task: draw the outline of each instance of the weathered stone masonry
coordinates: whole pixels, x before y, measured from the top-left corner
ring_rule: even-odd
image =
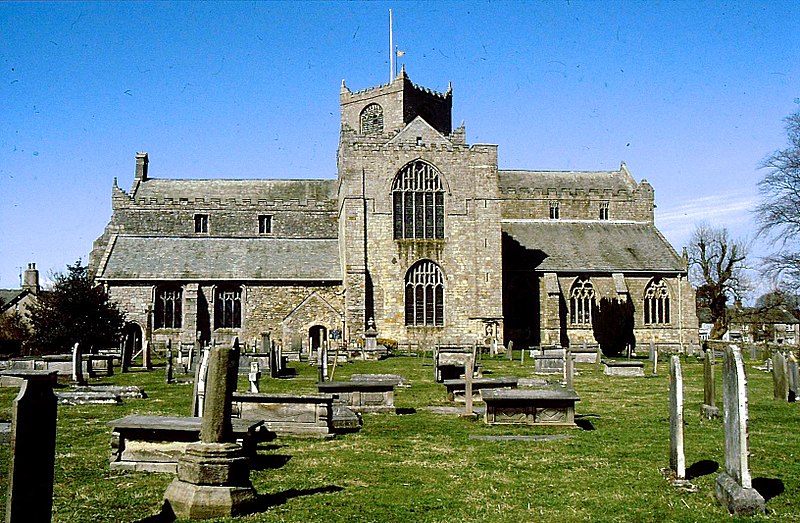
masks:
[[[342,115],[337,180],[164,180],[150,177],[147,154],[137,154],[133,186],[129,192],[112,185],[113,216],[89,257],[93,272],[124,310],[130,324],[155,341],[191,342],[196,338],[226,340],[235,335],[250,343],[265,333],[285,347],[307,351],[335,337],[355,343],[362,336],[368,319],[373,317],[381,336],[411,345],[514,340],[516,346],[594,343],[590,324],[576,320],[576,287],[594,301],[605,295],[634,301],[637,342],[682,344],[698,341],[693,291],[686,278],[686,265],[653,225],[654,192],[648,181],[636,182],[623,163],[617,171],[573,172],[499,170],[496,145],[467,144],[464,126],[452,129],[452,89],[442,94],[413,84],[403,71],[391,83],[353,93],[343,82],[340,97]]]

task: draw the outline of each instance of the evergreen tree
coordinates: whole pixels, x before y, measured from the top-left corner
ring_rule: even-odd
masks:
[[[67,265],[67,273],[56,273],[52,290],[40,292],[36,303],[30,308],[28,313],[33,329],[31,345],[34,350],[43,353],[56,353],[68,351],[76,342],[82,345],[84,352],[117,345],[124,325],[124,316],[110,300],[108,295],[102,286],[95,285],[88,274],[87,266],[82,266],[80,260],[73,265]]]
[[[610,357],[619,356],[627,345],[635,346],[635,338],[633,333],[634,321],[634,308],[631,300],[619,300],[615,298],[610,299],[603,296],[598,305],[595,301],[592,306],[592,326],[595,339],[599,344],[604,355]]]

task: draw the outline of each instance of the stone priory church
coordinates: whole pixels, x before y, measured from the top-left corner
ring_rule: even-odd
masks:
[[[543,171],[498,169],[497,145],[466,143],[465,127],[452,128],[452,88],[442,94],[412,83],[403,70],[389,83],[353,93],[343,81],[340,94],[341,116],[337,179],[162,179],[150,176],[148,154],[137,153],[133,186],[126,192],[113,181],[111,221],[94,244],[89,263],[92,273],[126,314],[128,340],[181,343],[216,340],[226,342],[236,335],[249,344],[262,338],[305,353],[323,344],[359,344],[371,318],[381,337],[409,347],[514,341],[515,347],[594,345],[591,307],[604,296],[633,301],[636,344],[697,345],[698,331],[694,292],[687,279],[687,266],[654,225],[654,190],[646,180],[637,183],[624,164],[614,171]]]

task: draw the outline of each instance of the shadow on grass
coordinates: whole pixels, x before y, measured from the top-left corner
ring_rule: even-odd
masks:
[[[594,414],[584,414],[580,415],[575,415],[575,424],[580,428],[586,431],[592,431],[596,430],[593,424],[590,419],[586,419],[592,417],[598,418],[601,416]]]
[[[758,477],[752,479],[752,487],[761,494],[765,501],[767,501],[783,493],[785,490],[782,480],[775,478],[770,478]]]
[[[700,477],[712,474],[719,469],[719,463],[712,460],[703,460],[696,462],[685,470],[686,479],[691,480]]]
[[[256,470],[279,469],[286,465],[286,463],[293,457],[289,455],[274,454],[264,455],[260,454],[251,458],[250,462],[252,470]]]
[[[291,499],[303,496],[318,494],[340,492],[345,488],[334,485],[328,485],[328,486],[302,490],[290,489],[279,493],[258,495],[254,504],[248,507],[246,514],[254,514],[267,511],[270,508],[284,504]],[[158,514],[133,522],[136,523],[172,523],[177,519],[170,505],[166,501],[162,506],[161,510]]]
[[[398,415],[409,415],[417,413],[415,408],[396,408],[394,412]]]

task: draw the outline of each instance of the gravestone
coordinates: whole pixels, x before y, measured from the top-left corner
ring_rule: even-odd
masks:
[[[786,360],[780,352],[776,351],[772,358],[772,368],[774,391],[774,399],[782,401],[788,401],[789,392],[788,369]]]
[[[651,362],[655,361],[655,345],[653,342],[649,342],[649,359]]]
[[[652,375],[655,376],[658,374],[659,352],[657,348],[653,348],[653,357],[652,361],[653,361]]]
[[[195,376],[194,387],[192,402],[192,416],[202,416],[203,412],[207,374],[210,353],[210,349],[207,347],[203,349],[200,363],[197,367]]]
[[[789,401],[793,402],[797,401],[798,391],[798,387],[800,387],[800,375],[798,371],[798,362],[793,352],[789,352],[787,364],[789,388]]]
[[[511,339],[508,343],[507,354],[507,359],[510,361],[514,360],[513,359],[513,342]]]
[[[602,365],[602,350],[599,344],[597,345],[596,354],[596,359],[595,363],[598,365]]]
[[[749,469],[747,378],[740,349],[731,344],[725,350],[723,358],[723,422],[725,442],[725,471],[716,478],[715,491],[717,499],[734,515],[747,515],[765,512],[765,500],[752,486],[752,480]]]
[[[683,429],[684,424],[683,407],[683,386],[682,373],[679,355],[673,355],[670,359],[670,385],[669,390],[670,412],[670,468],[678,479],[685,479],[685,463]]]
[[[704,367],[704,401],[701,410],[701,414],[707,419],[714,419],[719,417],[719,409],[716,405],[715,378],[715,358],[713,348],[709,348],[705,350]]]
[[[328,362],[327,351],[323,343],[319,348],[317,352],[318,354],[318,361],[319,381],[322,382],[326,381],[328,377]]]
[[[9,482],[5,523],[51,522],[55,456],[57,405],[52,386],[56,378],[56,371],[28,370],[26,371],[13,371],[9,374],[24,379],[19,392],[12,404],[11,444]]]
[[[465,407],[464,416],[471,417],[474,415],[473,410],[473,361],[472,357],[469,357],[466,362],[464,367],[465,387]]]
[[[83,372],[83,364],[82,349],[79,343],[75,343],[72,352],[72,381],[77,385],[81,386],[87,384]]]
[[[172,351],[171,340],[167,340],[166,355],[165,381],[169,385],[175,381],[173,375],[174,372],[173,367],[173,356]],[[180,356],[180,350],[179,353]]]
[[[255,393],[259,393],[259,383],[261,375],[258,362],[253,360],[250,365],[250,371],[248,376],[250,385],[250,392]]]
[[[574,368],[575,364],[574,357],[571,350],[566,350],[565,353],[565,384],[568,389],[574,389]]]
[[[169,485],[164,496],[165,502],[178,518],[203,519],[241,515],[252,511],[256,498],[256,494],[249,477],[250,470],[249,461],[240,446],[232,441],[233,432],[231,418],[233,393],[235,389],[238,373],[239,341],[235,338],[232,347],[221,347],[212,349],[209,359],[209,370],[206,393],[206,400],[200,433],[200,442],[188,445],[185,452],[178,462],[177,478]]]

